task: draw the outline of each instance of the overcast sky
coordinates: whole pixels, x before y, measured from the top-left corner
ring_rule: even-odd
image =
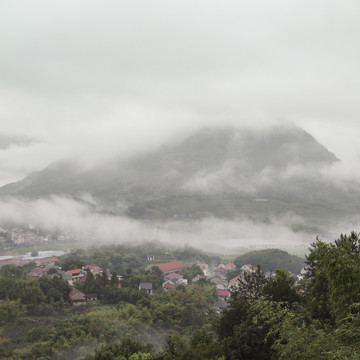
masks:
[[[21,1],[17,0],[0,0],[0,133],[29,135],[42,141],[30,147],[13,147],[0,151],[0,184],[17,179],[58,159],[80,154],[101,157],[116,153],[126,153],[153,146],[181,132],[205,125],[236,124],[263,125],[284,120],[297,123],[345,162],[356,164],[360,158],[360,103],[359,99],[360,89],[360,2],[356,0],[191,0],[138,0],[120,1],[64,0],[60,1],[44,0]]]

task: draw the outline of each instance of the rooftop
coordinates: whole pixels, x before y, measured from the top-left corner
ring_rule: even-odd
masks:
[[[69,270],[67,271],[71,274],[76,274],[81,273],[82,270],[80,269],[75,269],[71,270]]]
[[[216,291],[218,296],[223,297],[228,297],[230,295],[230,291],[226,289],[217,289]]]
[[[185,266],[185,264],[180,261],[174,261],[172,262],[160,264],[157,265],[163,272],[172,271],[179,269]]]
[[[152,288],[152,283],[140,283],[139,286],[140,289],[151,290],[152,290],[153,286]]]

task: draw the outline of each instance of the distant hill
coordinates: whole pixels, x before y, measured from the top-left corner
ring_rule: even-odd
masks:
[[[299,274],[301,270],[305,265],[304,259],[294,255],[291,255],[285,251],[277,249],[268,249],[264,250],[252,251],[242,255],[238,256],[234,261],[235,265],[240,268],[242,266],[246,264],[251,264],[255,266],[260,265],[263,271],[270,271],[272,272],[278,269],[282,268],[295,274]]]
[[[213,128],[203,129],[176,143],[169,143],[155,151],[135,156],[125,160],[119,159],[89,169],[76,162],[61,162],[51,165],[43,170],[31,174],[21,181],[3,186],[0,190],[0,196],[18,195],[28,197],[39,197],[51,194],[65,194],[79,199],[83,193],[90,193],[98,202],[100,211],[127,215],[134,218],[163,220],[172,219],[197,219],[210,216],[225,218],[245,217],[257,221],[269,221],[270,217],[283,215],[289,212],[302,216],[306,221],[306,231],[315,232],[318,226],[326,225],[334,219],[345,215],[357,213],[360,209],[360,191],[349,194],[315,176],[304,176],[303,173],[340,161],[308,133],[294,126],[278,126],[259,131],[229,128]],[[295,230],[304,230],[302,223],[293,225]],[[294,167],[297,172],[294,176],[291,171]]]

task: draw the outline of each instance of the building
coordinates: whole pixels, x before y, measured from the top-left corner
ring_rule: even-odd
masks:
[[[69,294],[69,300],[71,305],[79,305],[86,304],[86,295],[79,290],[75,289],[73,289]]]
[[[87,273],[85,272],[89,269],[94,276],[99,275],[100,275],[101,272],[101,268],[99,266],[93,265],[86,265],[83,269],[84,272]]]
[[[164,276],[165,281],[166,280],[171,280],[175,283],[179,280],[183,278],[183,275],[182,275],[178,273],[170,273]]]
[[[153,292],[153,290],[152,283],[140,283],[139,286],[139,290],[145,290],[148,294],[152,294]]]
[[[72,276],[72,280],[73,282],[80,279],[83,275],[83,273],[81,269],[75,269],[71,270],[66,271]]]
[[[237,276],[233,278],[229,281],[229,284],[228,288],[231,289],[237,289],[239,286],[239,280],[243,280],[243,276],[239,275],[240,276]]]
[[[59,262],[59,259],[55,256],[51,256],[53,257],[39,258],[34,260],[37,265],[55,266],[55,263]]]
[[[157,265],[162,272],[166,275],[166,274],[179,272],[181,268],[185,266],[185,264],[180,261],[172,261],[174,262],[165,263]]]
[[[225,269],[228,271],[232,271],[236,269],[236,265],[234,263],[230,262],[225,265]]]
[[[73,284],[72,275],[72,274],[67,271],[63,273],[62,276],[71,286]]]
[[[256,271],[257,269],[257,267],[255,267],[251,264],[246,264],[242,266],[241,269],[241,270],[252,273]]]
[[[162,285],[162,286],[166,292],[167,291],[173,289],[177,288],[176,287],[176,284],[171,280],[166,280]]]
[[[33,269],[28,275],[29,278],[33,280],[39,280],[39,278],[46,275],[50,268],[48,267],[40,267]]]
[[[228,307],[229,305],[225,299],[221,298],[219,298],[219,301],[214,304],[213,305],[213,309],[218,313],[219,313]]]
[[[86,294],[86,302],[92,302],[97,301],[98,297],[98,295],[96,294]]]
[[[225,299],[229,297],[230,295],[230,291],[226,289],[216,289],[216,292],[219,298],[223,298]]]

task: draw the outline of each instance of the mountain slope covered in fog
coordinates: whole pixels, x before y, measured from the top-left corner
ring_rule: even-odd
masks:
[[[310,227],[337,217],[356,213],[359,209],[360,190],[345,191],[321,175],[320,170],[336,164],[339,160],[309,134],[295,126],[280,126],[256,131],[243,129],[223,128],[203,129],[176,143],[170,143],[156,150],[132,157],[126,160],[115,160],[99,166],[87,167],[77,162],[65,162],[53,164],[41,171],[31,174],[22,181],[6,185],[0,189],[0,196],[14,196],[39,197],[54,194],[63,194],[83,199],[83,194],[91,194],[97,203],[97,209],[107,212],[125,214],[135,218],[154,219],[185,218],[194,219],[209,216],[230,218],[245,217],[260,221],[267,221],[269,217],[283,215],[289,212],[299,215],[306,219]]]

